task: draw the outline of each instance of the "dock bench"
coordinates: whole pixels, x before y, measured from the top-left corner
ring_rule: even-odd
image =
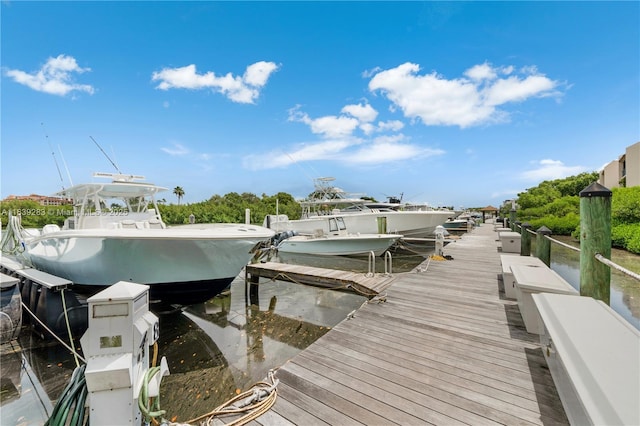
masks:
[[[535,334],[540,334],[538,312],[532,298],[532,294],[539,293],[556,293],[576,296],[580,293],[558,274],[547,266],[543,264],[543,266],[519,265],[513,265],[511,268],[515,282],[516,296],[521,315],[524,321],[527,332]]]
[[[511,268],[514,265],[547,266],[539,258],[531,256],[521,256],[518,254],[502,254],[500,257],[502,268],[502,273],[505,295],[508,298],[513,299],[517,299],[517,296],[515,286],[515,282]]]
[[[505,232],[499,232],[499,237],[503,253],[520,253],[521,249],[521,236],[519,233],[512,231],[507,231]]]
[[[567,416],[572,425],[640,425],[640,332],[603,302],[590,297],[540,293],[532,296],[540,316],[541,327],[540,340],[543,352]]]

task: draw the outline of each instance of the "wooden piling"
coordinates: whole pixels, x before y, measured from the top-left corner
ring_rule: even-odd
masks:
[[[551,241],[545,236],[550,236],[553,232],[545,226],[541,226],[536,232],[536,257],[540,259],[544,263],[550,267],[550,259]]]
[[[595,255],[599,254],[611,260],[611,203],[612,191],[605,187],[595,182],[579,192],[580,200],[580,295],[589,296],[602,301],[610,305],[610,282],[611,276],[610,267],[596,260]]]
[[[526,222],[521,225],[521,245],[520,256],[530,256],[531,252],[531,235],[528,230],[532,228],[532,225]]]

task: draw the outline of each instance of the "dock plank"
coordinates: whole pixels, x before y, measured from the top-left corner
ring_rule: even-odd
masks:
[[[527,333],[516,303],[505,298],[500,281],[501,268],[497,241],[493,225],[485,224],[445,247],[445,253],[453,258],[445,261],[427,260],[411,273],[395,274],[395,280],[382,286],[386,294],[386,303],[366,303],[357,311],[280,368],[275,375],[280,379],[279,396],[272,410],[279,416],[295,424],[465,424],[520,424],[524,425],[569,424],[540,347],[538,336]]]
[[[256,277],[261,277],[317,286],[341,289],[352,289],[357,292],[367,296],[372,297],[386,290],[392,283],[396,277],[390,274],[389,275],[377,273],[371,275],[359,272],[345,271],[291,264],[287,264],[274,262],[248,264],[245,269],[247,276]]]

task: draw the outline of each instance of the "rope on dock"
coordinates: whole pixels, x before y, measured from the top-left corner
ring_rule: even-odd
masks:
[[[206,419],[203,425],[213,425],[216,418],[217,417],[247,413],[231,422],[227,425],[238,426],[243,425],[252,421],[269,410],[274,404],[277,398],[277,387],[280,381],[275,378],[274,370],[270,370],[268,374],[269,382],[260,381],[255,384],[249,389],[217,407],[208,413],[190,420],[186,424],[182,423],[167,423],[171,426],[181,426],[190,425],[201,420]]]

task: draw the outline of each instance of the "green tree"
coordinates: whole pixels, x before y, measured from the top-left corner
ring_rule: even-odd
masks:
[[[184,195],[185,194],[184,189],[179,186],[176,186],[173,191],[174,195],[176,195],[178,199],[178,204],[180,204],[181,200]]]
[[[522,222],[529,222],[535,230],[544,225],[557,235],[569,235],[578,236],[580,223],[580,200],[579,193],[598,179],[598,172],[593,172],[556,180],[543,182],[536,187],[527,189],[525,192],[518,194],[517,204],[521,207],[517,212],[517,219]],[[611,210],[612,246],[622,248],[635,253],[640,253],[640,186],[629,188],[613,188]]]

